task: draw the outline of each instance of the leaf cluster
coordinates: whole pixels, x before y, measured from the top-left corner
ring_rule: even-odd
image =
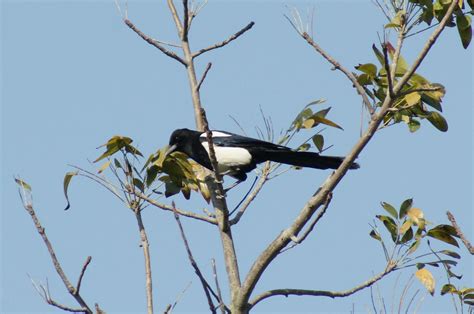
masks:
[[[448,130],[448,123],[441,114],[442,110],[441,102],[446,92],[442,84],[436,83],[432,83],[421,75],[415,73],[404,86],[398,94],[399,96],[395,98],[393,106],[384,118],[384,126],[392,125],[402,122],[406,123],[412,133],[416,131],[421,127],[420,120],[426,119],[435,127],[439,130],[444,132]],[[384,53],[374,45],[372,47],[374,53],[380,65],[380,69],[373,63],[360,64],[355,67],[360,73],[357,76],[357,80],[364,88],[369,96],[379,108],[390,92],[389,81],[393,79],[388,77],[386,69],[388,68],[386,54],[393,60],[396,51],[388,41],[383,48]],[[409,68],[408,64],[402,56],[399,55],[392,85],[396,84],[397,80],[405,74]]]
[[[457,265],[456,259],[460,258],[459,254],[453,251],[445,249],[436,252],[432,250],[428,238],[434,239],[454,246],[459,247],[457,240],[458,236],[454,228],[451,225],[441,224],[428,228],[432,224],[427,221],[424,212],[419,208],[414,207],[412,198],[404,200],[397,210],[393,205],[386,202],[381,202],[381,206],[389,215],[377,215],[376,219],[382,223],[390,236],[392,244],[392,249],[390,250],[376,224],[372,228],[369,235],[373,238],[381,243],[387,260],[391,260],[396,262],[399,268],[405,267],[416,266],[418,270],[414,274],[432,295],[435,290],[435,284],[433,276],[425,267],[427,266],[436,267],[443,266],[449,278],[461,278],[451,271],[451,267]],[[420,250],[420,246],[425,239],[431,251],[414,257],[414,253]],[[423,260],[428,257],[435,257],[435,260]]]

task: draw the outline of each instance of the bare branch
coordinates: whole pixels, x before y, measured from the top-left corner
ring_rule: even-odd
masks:
[[[321,211],[320,209],[318,213],[308,227],[306,231],[304,231],[302,235],[298,237],[295,236],[291,237],[293,244],[286,248],[281,251],[281,253],[282,253],[293,248],[304,241],[310,233],[311,233],[315,226],[323,216],[325,213],[331,201],[332,197],[332,193],[329,193],[325,202],[322,206]]]
[[[375,108],[372,105],[364,89],[361,84],[357,80],[354,74],[341,65],[338,61],[333,58],[316,43],[314,41],[309,35],[310,34],[306,33],[299,33],[320,55],[333,65],[335,69],[339,70],[351,81],[353,85],[356,89],[359,95],[361,95],[364,104],[371,115],[375,112]]]
[[[202,77],[198,84],[196,88],[197,88],[198,92],[199,91],[201,86],[205,79],[207,75],[207,74],[211,68],[213,63],[209,62],[206,67]]]
[[[212,46],[210,46],[206,48],[201,49],[193,54],[192,57],[193,59],[204,53],[224,46],[228,44],[242,35],[253,27],[255,23],[252,21],[247,25],[239,31],[232,35],[230,37],[223,41]]]
[[[225,304],[223,300],[221,291],[218,278],[217,272],[215,259],[213,258],[211,261],[214,279],[216,287],[219,305],[218,305],[220,309],[222,314],[224,314],[226,313],[226,309]]]
[[[160,209],[173,212],[174,211],[172,206],[160,203],[140,192],[134,189],[133,193],[139,198]],[[217,223],[216,219],[191,212],[183,210],[176,208],[175,210],[179,215],[207,222],[216,225]]]
[[[186,61],[185,61],[175,53],[174,52],[167,49],[158,41],[150,37],[145,34],[140,30],[128,19],[123,19],[124,23],[138,35],[148,43],[153,46],[157,48],[166,55],[176,60],[185,66],[187,66],[187,65]]]
[[[188,4],[188,0],[183,0],[183,26],[182,39],[183,41],[187,41],[188,40],[189,24],[190,19],[189,14]]]
[[[86,270],[92,259],[92,257],[90,256],[88,256],[83,266],[77,283],[76,288],[75,294],[79,294],[82,281],[84,275]]]
[[[212,289],[204,277],[197,264],[192,254],[189,244],[185,235],[183,227],[180,220],[179,215],[175,210],[174,212],[174,216],[179,228],[180,232],[190,263],[194,270],[200,281],[208,303],[210,309],[212,313],[216,313],[215,308],[210,292]],[[173,209],[175,208],[174,202],[172,203]],[[214,296],[216,294],[213,292]],[[216,297],[217,299],[217,294]]]
[[[147,237],[146,231],[144,226],[141,214],[141,210],[139,206],[135,206],[132,210],[134,211],[136,218],[140,235],[141,245],[143,251],[145,264],[145,273],[146,281],[145,285],[147,301],[147,314],[153,314],[153,298],[152,277],[151,260],[149,248],[149,243]]]
[[[32,203],[24,203],[24,207],[31,217],[37,230],[43,241],[46,246],[53,263],[55,269],[58,274],[63,282],[68,291],[82,308],[82,311],[89,314],[93,313],[89,306],[87,304],[82,297],[77,291],[77,289],[73,286],[64,272],[60,263],[56,256],[54,249],[46,234],[45,229],[41,224],[35,213]],[[47,302],[52,305],[56,306],[58,305]],[[20,189],[24,190],[24,188]]]
[[[283,296],[287,297],[291,295],[300,296],[321,296],[333,298],[346,297],[351,295],[355,293],[372,285],[396,269],[396,263],[390,263],[384,271],[376,276],[368,280],[360,285],[348,290],[342,291],[332,291],[316,290],[294,289],[278,289],[267,291],[259,295],[249,302],[250,308],[267,298],[275,296]]]
[[[468,239],[467,239],[462,231],[458,225],[452,213],[448,211],[447,214],[448,218],[455,229],[456,233],[460,238],[468,250],[470,254],[474,255],[474,248]]]
[[[171,13],[177,29],[180,37],[183,42],[185,38],[183,35],[183,26],[181,22],[175,6],[173,0],[167,0],[167,3]],[[186,40],[187,42],[187,37]]]

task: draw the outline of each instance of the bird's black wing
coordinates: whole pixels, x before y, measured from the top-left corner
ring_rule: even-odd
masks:
[[[236,134],[224,131],[219,131],[215,130],[213,133],[213,141],[214,145],[224,147],[238,147],[247,149],[251,152],[256,149],[258,150],[263,149],[269,150],[284,151],[291,151],[291,149],[287,147],[269,142]],[[208,141],[204,132],[201,136],[201,142]]]

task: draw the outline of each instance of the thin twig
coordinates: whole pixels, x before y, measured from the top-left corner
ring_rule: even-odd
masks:
[[[186,61],[185,61],[175,53],[174,52],[169,50],[162,46],[162,44],[158,41],[150,37],[145,34],[140,30],[128,19],[123,19],[124,23],[138,35],[148,43],[153,46],[157,48],[166,55],[176,60],[185,66],[187,66],[187,65]]]
[[[37,230],[43,241],[46,246],[53,263],[55,269],[57,273],[60,277],[69,293],[78,303],[83,309],[83,311],[89,314],[93,313],[90,308],[79,293],[76,293],[77,289],[72,285],[65,273],[59,261],[56,256],[54,249],[46,234],[45,229],[41,224],[34,210],[32,203],[23,201],[24,207],[28,213],[31,217]],[[25,188],[22,186],[20,193],[26,194]],[[55,306],[55,304],[51,304]]]
[[[226,313],[226,309],[225,304],[223,300],[222,294],[219,283],[217,272],[215,258],[211,259],[211,263],[213,272],[214,280],[215,282],[218,299],[219,305],[218,305],[220,309],[222,314],[224,314]]]
[[[197,86],[197,90],[200,90],[200,88],[205,79],[207,75],[207,74],[211,68],[213,63],[209,62],[206,67],[204,71],[203,75]]]
[[[135,189],[133,192],[136,196],[154,206],[163,210],[172,212],[174,211],[172,206],[160,203],[140,192]],[[179,215],[207,222],[216,225],[217,221],[213,218],[202,215],[197,214],[192,212],[186,211],[176,208],[175,210]]]
[[[467,239],[462,231],[458,225],[452,213],[448,211],[447,214],[448,218],[450,221],[456,232],[456,233],[460,238],[466,247],[468,249],[469,253],[474,255],[474,248],[468,239]]]
[[[300,33],[301,36],[324,58],[330,63],[335,67],[333,68],[340,70],[352,83],[354,87],[362,98],[364,104],[371,115],[375,112],[375,108],[371,103],[364,89],[361,84],[357,80],[357,79],[353,73],[348,70],[337,61],[333,58],[325,51],[306,33]]]
[[[216,313],[215,308],[210,292],[211,289],[210,286],[204,277],[197,264],[193,256],[187,239],[182,225],[180,220],[179,215],[175,210],[174,213],[174,217],[178,225],[180,232],[188,257],[189,261],[200,281],[208,303],[210,309],[212,313]],[[174,210],[175,205],[173,201],[172,205]]]
[[[267,291],[262,293],[249,302],[249,307],[251,308],[261,301],[270,297],[279,296],[283,296],[287,297],[291,295],[298,296],[321,296],[333,298],[346,297],[351,295],[361,290],[371,286],[378,281],[396,269],[396,263],[389,263],[384,271],[376,276],[368,280],[360,285],[348,290],[342,291],[309,290],[305,289],[276,289]]]
[[[80,289],[83,277],[87,268],[90,263],[92,259],[92,257],[90,256],[88,256],[83,266],[77,282],[75,294],[78,294],[80,291]]]
[[[331,201],[332,197],[332,193],[329,193],[325,202],[306,230],[305,230],[301,236],[296,236],[294,235],[290,238],[293,242],[290,246],[282,250],[281,253],[282,253],[293,248],[299,244],[301,244],[308,236],[311,233],[315,226],[323,216],[325,213]]]
[[[200,49],[200,50],[194,53],[193,53],[192,57],[193,59],[204,53],[224,46],[235,40],[253,27],[255,23],[252,21],[247,25],[243,28],[225,40],[212,46]]]
[[[189,18],[188,0],[183,0],[183,26],[182,39],[183,41],[187,41],[188,40],[189,24],[190,16]]]

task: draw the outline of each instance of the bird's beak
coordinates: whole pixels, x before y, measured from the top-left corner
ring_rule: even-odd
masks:
[[[173,144],[175,145],[170,146],[166,151],[164,155],[164,159],[173,152],[176,151],[177,147],[177,144]]]

